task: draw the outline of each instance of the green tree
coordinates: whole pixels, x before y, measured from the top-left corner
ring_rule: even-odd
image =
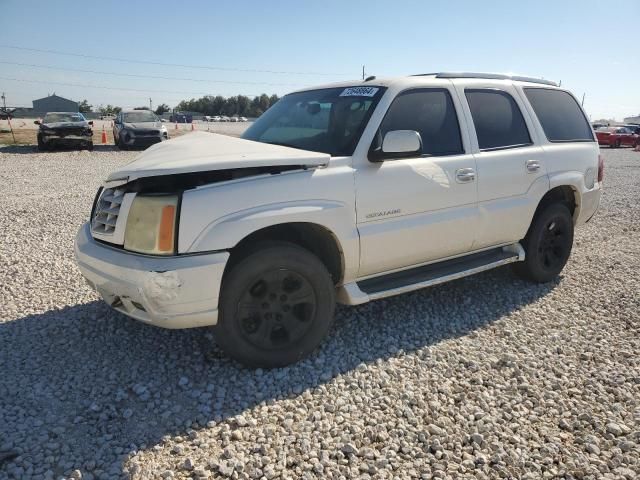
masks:
[[[79,112],[82,113],[86,113],[91,112],[92,108],[92,105],[88,104],[88,102],[85,98],[83,101],[79,103]]]
[[[238,112],[237,112],[240,116],[244,116],[248,115],[250,106],[250,102],[251,103],[249,98],[243,95],[238,95],[237,98],[237,102]]]
[[[108,104],[107,106],[100,106],[99,109],[100,114],[104,115],[109,114],[116,114],[120,112],[122,108]]]
[[[155,111],[155,114],[160,116],[161,115],[165,113],[170,111],[170,110],[169,106],[165,104],[162,104],[158,106]]]

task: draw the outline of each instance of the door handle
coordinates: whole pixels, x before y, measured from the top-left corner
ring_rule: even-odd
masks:
[[[533,173],[539,170],[541,166],[539,161],[537,160],[527,160],[525,163],[528,172]]]
[[[457,170],[456,171],[456,181],[460,183],[467,183],[472,181],[475,180],[475,172],[473,168],[462,168]]]

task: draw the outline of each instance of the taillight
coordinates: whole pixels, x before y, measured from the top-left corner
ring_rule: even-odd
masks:
[[[604,160],[602,155],[598,155],[598,181],[599,183],[603,181],[604,169]]]

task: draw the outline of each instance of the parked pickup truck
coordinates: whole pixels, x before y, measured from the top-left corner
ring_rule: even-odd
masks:
[[[598,209],[603,178],[603,165],[597,141],[581,107],[572,94],[545,80],[490,74],[458,74],[442,73],[334,84],[288,94],[268,110],[240,138],[197,132],[155,145],[109,176],[97,194],[89,221],[80,228],[74,245],[78,264],[85,278],[115,310],[152,325],[169,328],[213,326],[218,345],[235,359],[252,366],[273,367],[289,364],[309,355],[327,335],[333,319],[335,302],[357,305],[510,264],[519,275],[534,282],[549,282],[561,272],[572,250],[574,227],[588,221]]]

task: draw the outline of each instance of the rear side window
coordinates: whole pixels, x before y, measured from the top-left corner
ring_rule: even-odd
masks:
[[[414,130],[420,133],[423,145],[422,154],[427,155],[439,156],[463,153],[460,129],[455,109],[449,92],[445,89],[417,89],[404,92],[397,96],[389,108],[380,127],[381,140],[387,132],[395,130]]]
[[[475,127],[480,150],[488,150],[518,147],[532,144],[531,139],[522,114],[514,99],[508,93],[498,90],[480,90],[470,89],[465,91]]]
[[[525,94],[541,124],[546,136],[549,141],[554,142],[593,141],[592,130],[577,102],[570,94],[564,91],[539,88],[524,88]]]

